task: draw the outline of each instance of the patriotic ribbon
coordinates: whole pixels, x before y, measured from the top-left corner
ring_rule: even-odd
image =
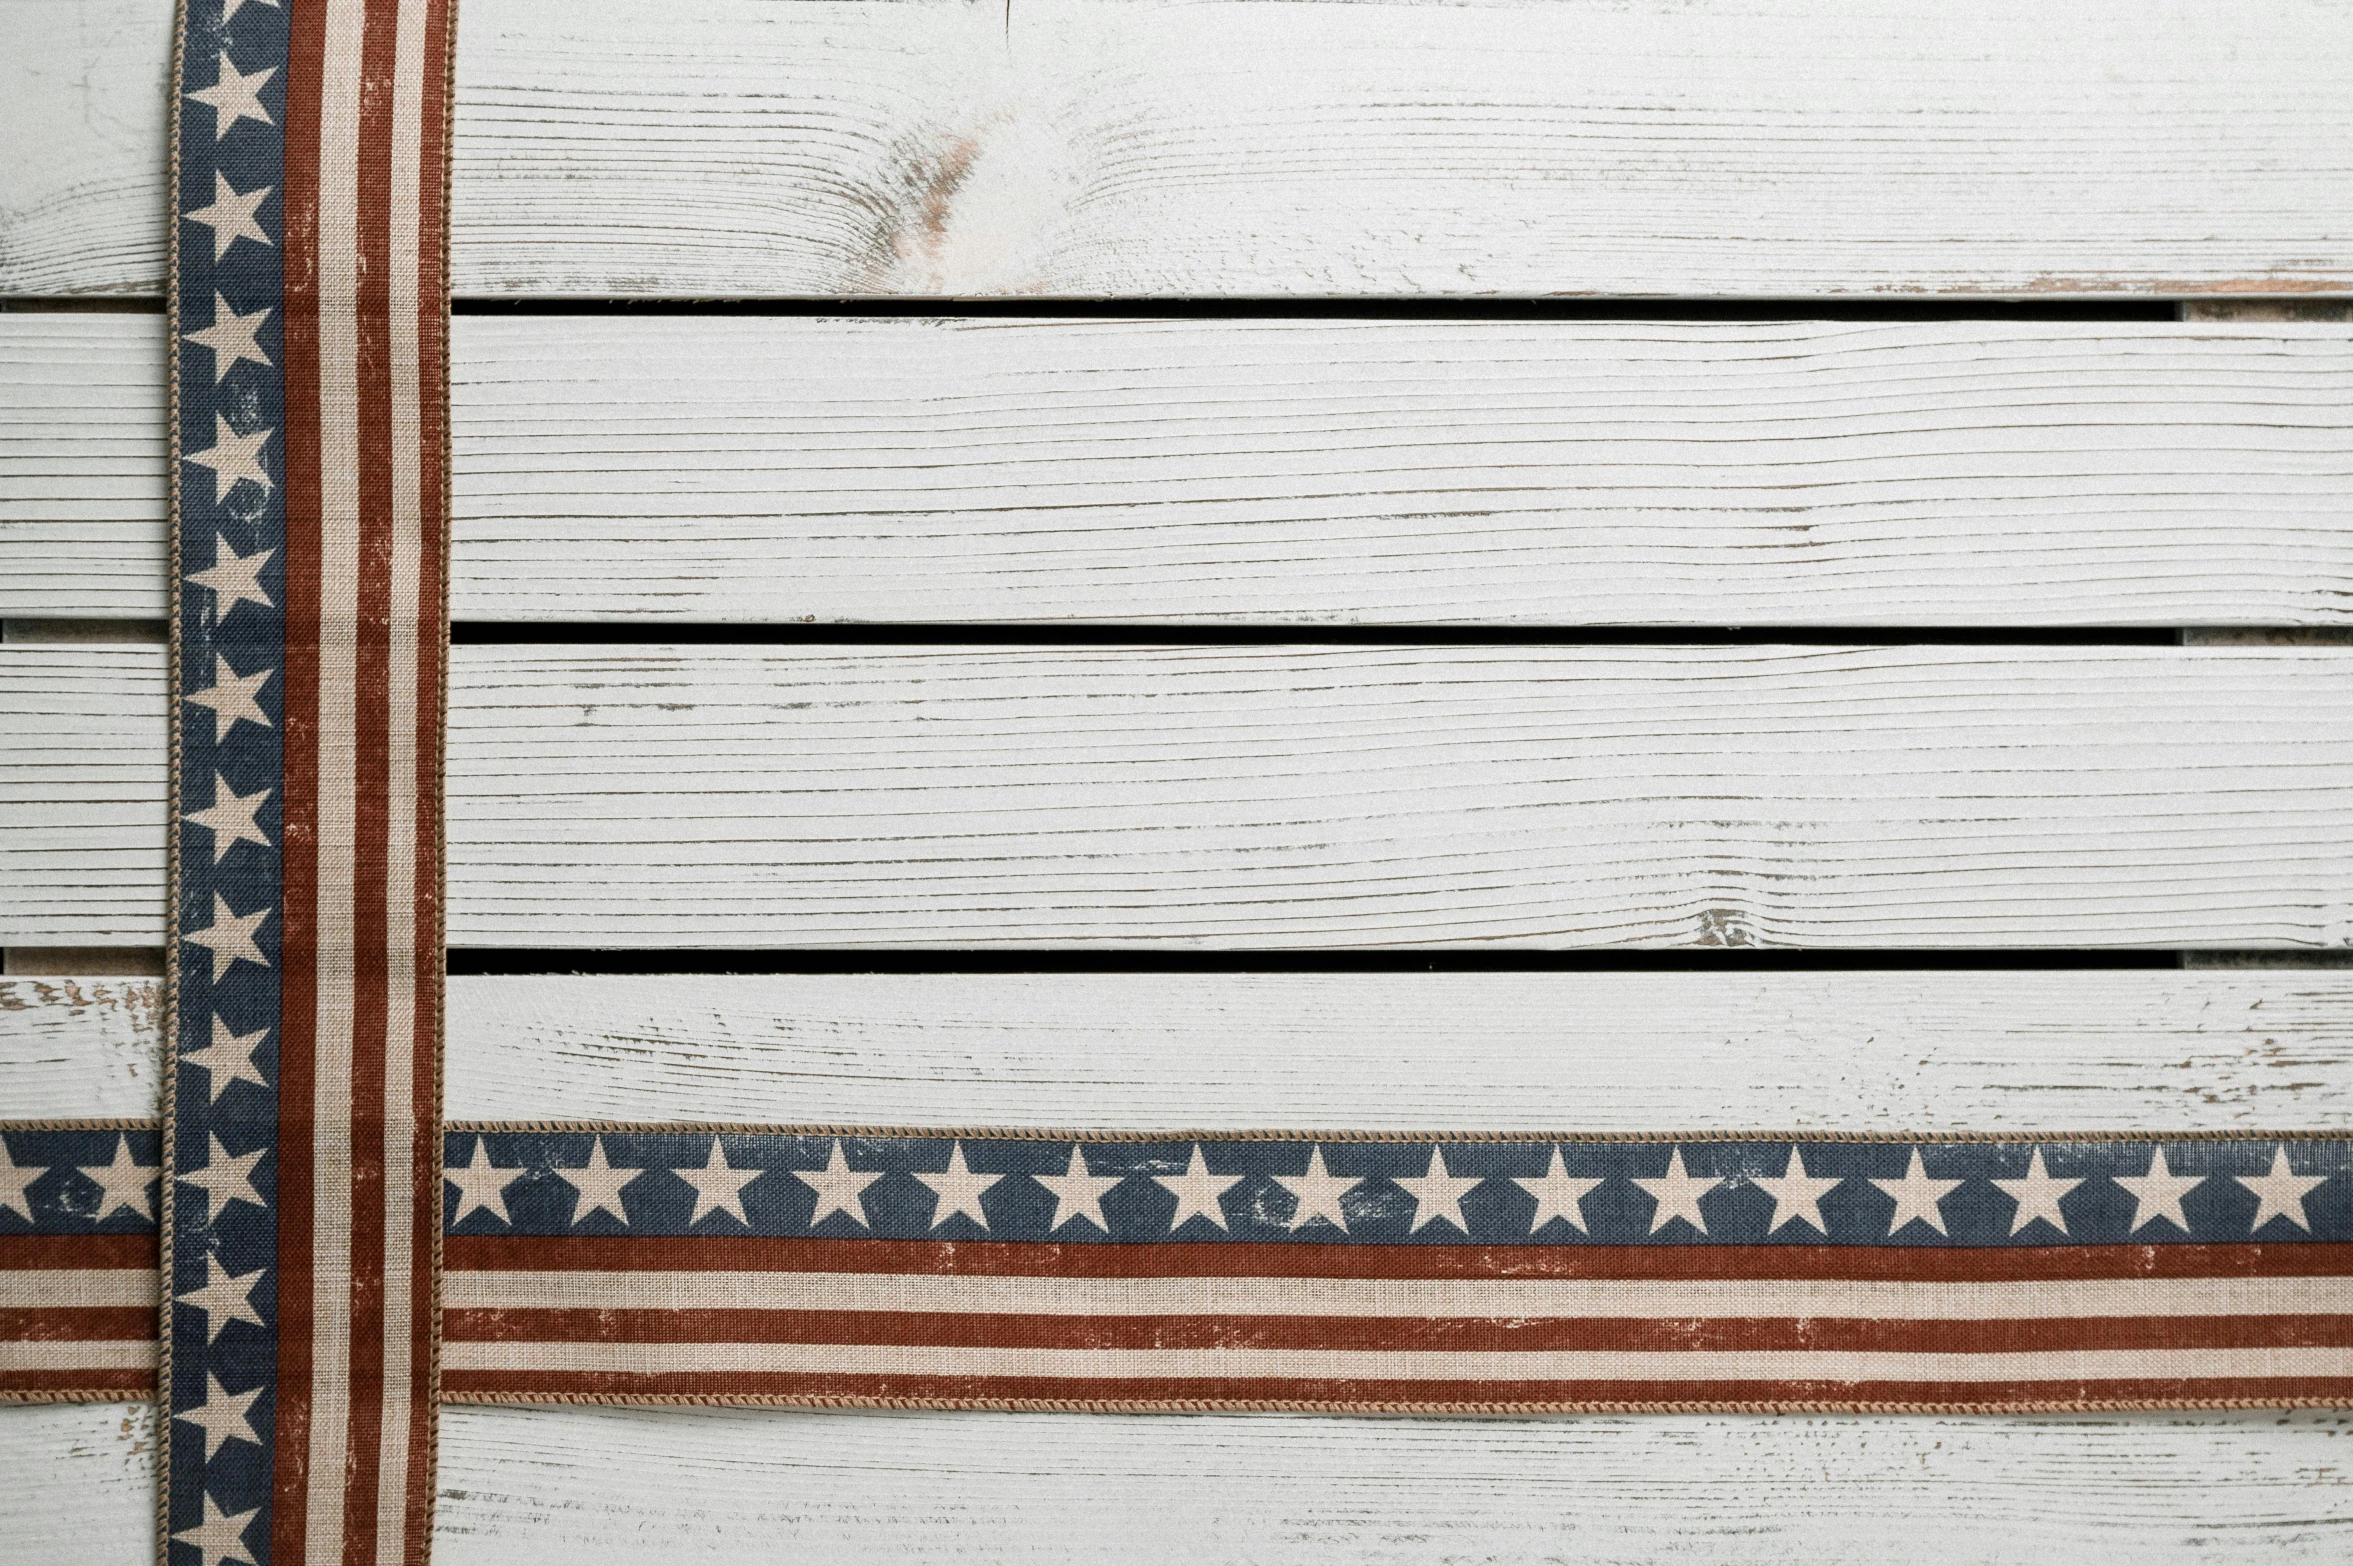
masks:
[[[450,1128],[442,1399],[463,1402],[696,1402],[1139,1409],[1254,1408],[1482,1412],[1701,1408],[2010,1410],[2353,1402],[2353,1139],[2034,1140],[1112,1137],[604,1125],[481,1125]],[[0,1307],[23,1311],[0,1355],[0,1389],[17,1396],[120,1395],[146,1385],[153,1132],[91,1126],[0,1134]],[[227,1388],[177,1416],[180,1438],[211,1453],[261,1448],[252,1391]],[[198,1174],[212,1201],[259,1207],[248,1164],[225,1160]],[[231,1326],[251,1324],[234,1289],[203,1302]]]
[[[173,130],[174,658],[171,1018],[176,1047],[164,1117],[162,1396],[173,1417],[165,1459],[166,1555],[174,1562],[421,1562],[429,1531],[437,1256],[442,671],[445,657],[447,0],[184,0],[179,24]]]

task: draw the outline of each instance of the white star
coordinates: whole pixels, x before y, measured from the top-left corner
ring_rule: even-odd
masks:
[[[670,1172],[694,1188],[697,1194],[695,1207],[689,1222],[690,1228],[711,1212],[727,1213],[748,1229],[749,1222],[741,1203],[741,1189],[767,1172],[761,1169],[737,1170],[728,1164],[719,1139],[714,1137],[705,1166],[676,1168]]]
[[[1056,1197],[1056,1207],[1048,1232],[1059,1229],[1066,1221],[1087,1220],[1108,1233],[1109,1226],[1100,1207],[1103,1193],[1122,1182],[1125,1176],[1095,1177],[1084,1160],[1082,1147],[1073,1144],[1066,1172],[1059,1175],[1037,1174],[1030,1176]]]
[[[1991,1182],[2011,1196],[2017,1205],[2011,1234],[2015,1235],[2036,1221],[2047,1222],[2064,1236],[2067,1232],[2065,1219],[2060,1207],[2060,1198],[2083,1183],[2082,1179],[2058,1180],[2048,1175],[2038,1146],[2032,1151],[2028,1173],[2019,1179],[1995,1179]]]
[[[269,839],[259,828],[255,818],[258,809],[273,791],[266,787],[249,796],[238,795],[216,774],[215,802],[204,810],[187,812],[186,820],[209,829],[213,836],[214,858],[216,865],[237,842],[250,842],[266,849],[271,846]]]
[[[985,1230],[989,1226],[981,1205],[981,1195],[1002,1179],[1002,1175],[976,1175],[968,1169],[959,1142],[953,1144],[945,1172],[937,1174],[913,1171],[915,1177],[933,1190],[937,1198],[931,1225],[937,1227],[951,1217],[960,1214],[968,1217]]]
[[[1752,1183],[1774,1197],[1775,1208],[1768,1235],[1790,1222],[1804,1222],[1826,1236],[1826,1226],[1818,1206],[1822,1196],[1843,1182],[1843,1177],[1812,1177],[1804,1162],[1802,1149],[1792,1147],[1779,1177],[1752,1176]]]
[[[1207,1168],[1202,1148],[1194,1144],[1186,1171],[1180,1176],[1156,1175],[1150,1177],[1176,1196],[1177,1204],[1169,1226],[1172,1234],[1193,1218],[1204,1218],[1222,1229],[1228,1227],[1220,1200],[1226,1192],[1244,1182],[1245,1176],[1214,1176]]]
[[[1581,1215],[1581,1202],[1586,1195],[1605,1182],[1600,1179],[1568,1176],[1559,1146],[1551,1148],[1551,1164],[1543,1177],[1513,1177],[1513,1182],[1536,1198],[1537,1210],[1531,1221],[1531,1234],[1538,1232],[1553,1220],[1563,1221],[1582,1233],[1586,1228]]]
[[[452,1225],[461,1223],[474,1211],[488,1211],[502,1223],[512,1224],[503,1196],[506,1188],[520,1180],[526,1171],[521,1166],[499,1167],[487,1161],[486,1138],[477,1136],[467,1166],[445,1165],[445,1179],[459,1191],[458,1210],[445,1221]]]
[[[232,1082],[242,1080],[265,1089],[269,1086],[254,1064],[252,1053],[269,1032],[266,1028],[241,1036],[231,1034],[222,1018],[216,1014],[212,1020],[212,1041],[210,1045],[183,1052],[181,1064],[202,1066],[209,1072],[210,1100],[215,1102]]]
[[[272,242],[255,219],[257,207],[270,195],[272,187],[265,185],[244,193],[236,192],[223,175],[215,170],[216,195],[212,205],[185,213],[187,220],[204,225],[213,231],[216,264],[238,238],[246,238],[268,247]]]
[[[1896,1201],[1896,1209],[1890,1220],[1890,1236],[1913,1221],[1925,1223],[1941,1234],[1948,1233],[1941,1215],[1940,1201],[1966,1181],[1930,1179],[1927,1175],[1921,1150],[1914,1148],[1906,1175],[1901,1179],[1871,1177],[1871,1183]]]
[[[2158,1221],[2172,1222],[2186,1234],[2190,1228],[2182,1204],[2184,1194],[2205,1181],[2206,1176],[2176,1176],[2170,1170],[2165,1151],[2161,1146],[2153,1150],[2149,1171],[2141,1176],[2114,1176],[2115,1181],[2136,1198],[2136,1210],[2127,1232],[2136,1232],[2147,1224]]]
[[[1461,1195],[1483,1182],[1485,1177],[1453,1177],[1440,1148],[1433,1146],[1421,1176],[1395,1176],[1392,1181],[1408,1192],[1415,1200],[1415,1216],[1408,1233],[1440,1221],[1448,1222],[1467,1235],[1468,1226],[1460,1207]]]
[[[248,915],[235,915],[226,901],[216,890],[214,923],[205,929],[182,932],[186,940],[212,952],[212,982],[218,984],[224,972],[237,961],[244,960],[266,968],[270,964],[253,939],[260,925],[268,918],[271,911],[267,904]]]
[[[837,1139],[832,1145],[826,1167],[820,1170],[792,1171],[794,1176],[817,1192],[817,1199],[809,1222],[813,1228],[832,1213],[839,1212],[862,1226],[867,1222],[862,1207],[862,1191],[883,1176],[881,1172],[860,1172],[849,1169],[841,1142]]]
[[[238,602],[252,602],[264,608],[275,607],[259,580],[259,573],[275,555],[275,549],[259,550],[250,555],[238,555],[225,537],[217,537],[215,564],[203,571],[190,573],[189,580],[215,592],[216,618],[225,617]]]
[[[273,725],[258,703],[257,694],[273,672],[267,665],[248,675],[238,676],[225,657],[216,650],[214,684],[201,691],[189,690],[182,693],[183,700],[213,711],[216,736],[224,735],[236,722],[247,721],[267,729]]]
[[[250,1300],[251,1292],[266,1269],[259,1269],[243,1275],[231,1275],[223,1268],[216,1256],[206,1255],[207,1282],[202,1287],[179,1296],[179,1302],[206,1313],[208,1320],[207,1344],[216,1342],[227,1323],[242,1321],[258,1326],[263,1325]]]
[[[30,1184],[50,1171],[46,1166],[19,1166],[12,1161],[4,1137],[0,1137],[0,1206],[14,1210],[29,1221],[33,1218],[28,1190]]]
[[[2262,1177],[2234,1176],[2237,1181],[2259,1197],[2259,1208],[2250,1226],[2250,1232],[2258,1231],[2275,1218],[2284,1218],[2301,1228],[2310,1229],[2304,1205],[2308,1191],[2326,1182],[2328,1175],[2300,1176],[2292,1171],[2284,1147],[2275,1148],[2275,1157],[2269,1172]]]
[[[1704,1235],[1707,1231],[1700,1205],[1700,1197],[1724,1182],[1719,1178],[1702,1178],[1686,1173],[1678,1147],[1671,1150],[1669,1167],[1662,1177],[1633,1177],[1631,1181],[1652,1196],[1656,1205],[1650,1232],[1654,1234],[1679,1217]]]
[[[590,1159],[586,1165],[577,1169],[554,1168],[551,1172],[573,1186],[579,1194],[571,1221],[574,1226],[595,1212],[605,1211],[626,1225],[629,1220],[621,1199],[622,1190],[649,1171],[644,1168],[614,1168],[608,1164],[600,1136],[593,1140]]]
[[[211,1135],[209,1162],[202,1170],[178,1174],[180,1183],[193,1185],[206,1192],[210,1201],[208,1221],[217,1220],[229,1202],[241,1200],[266,1211],[267,1204],[252,1184],[252,1172],[266,1150],[258,1148],[244,1155],[230,1155],[216,1133]]]
[[[250,76],[237,72],[227,52],[219,52],[216,82],[212,87],[184,93],[187,99],[208,104],[215,110],[217,143],[241,119],[251,119],[266,125],[274,124],[258,97],[258,90],[274,73],[275,67],[267,67]]]
[[[224,24],[233,18],[247,0],[226,0],[222,19]],[[252,0],[255,3],[275,8],[279,6],[279,0]]]
[[[235,1439],[259,1446],[260,1440],[250,1421],[250,1408],[264,1389],[259,1385],[244,1393],[228,1394],[217,1377],[208,1371],[206,1376],[208,1391],[206,1401],[173,1417],[178,1420],[190,1423],[205,1433],[205,1460],[209,1463],[227,1441]]]
[[[1329,1174],[1319,1146],[1313,1146],[1305,1172],[1299,1176],[1276,1175],[1271,1177],[1295,1198],[1295,1208],[1288,1227],[1294,1230],[1316,1220],[1325,1221],[1345,1232],[1349,1224],[1341,1200],[1344,1193],[1364,1183],[1361,1178],[1341,1177]]]
[[[79,1172],[101,1186],[101,1197],[95,1217],[102,1222],[116,1210],[126,1208],[141,1217],[152,1218],[154,1213],[150,1192],[161,1173],[157,1167],[135,1163],[129,1150],[127,1136],[120,1136],[109,1166],[78,1166]]]
[[[220,1566],[224,1563],[240,1563],[244,1566],[253,1566],[253,1558],[244,1539],[246,1529],[258,1514],[259,1508],[238,1514],[225,1514],[207,1491],[202,1497],[203,1521],[197,1526],[171,1535],[174,1541],[188,1543],[199,1550],[200,1566]]]
[[[216,443],[202,451],[183,453],[183,460],[205,468],[213,474],[215,501],[224,501],[239,481],[251,481],[267,493],[274,485],[261,461],[261,451],[274,431],[266,425],[246,434],[238,434],[223,415],[216,412]]]

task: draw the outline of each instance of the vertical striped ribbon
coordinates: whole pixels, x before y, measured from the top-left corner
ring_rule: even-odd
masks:
[[[423,1561],[429,1536],[440,1200],[441,782],[445,608],[449,0],[184,0],[174,77],[173,422],[173,1066],[167,1087],[162,1398],[172,1414],[162,1506],[164,1566]]]

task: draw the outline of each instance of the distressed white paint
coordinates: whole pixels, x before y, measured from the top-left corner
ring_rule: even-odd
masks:
[[[2344,945],[2353,938],[2353,649],[2220,647],[1289,647],[465,647],[453,662],[449,835],[452,941],[472,945],[615,946],[1402,948],[1427,945],[2162,946]]]
[[[1665,1417],[1508,1421],[1209,1416],[1130,1417],[741,1410],[457,1409],[442,1412],[434,1558],[446,1566],[568,1566],[619,1559],[716,1563],[1099,1560],[1155,1566],[1238,1560],[1297,1566],[1461,1560],[1516,1566],[1563,1561],[2011,1565],[2022,1558],[2198,1563],[2338,1562],[2353,1516],[2353,1418],[2325,1411],[2015,1418]],[[13,1566],[134,1566],[152,1559],[154,1417],[144,1406],[0,1407],[0,1529]]]
[[[460,316],[455,322],[453,612],[470,620],[1405,622],[1698,625],[2340,624],[2352,618],[2353,330],[2341,324],[756,319]],[[164,613],[161,318],[0,314],[0,614],[160,616]]]
[[[0,977],[0,1119],[152,1117],[159,1115],[162,1093],[162,984],[154,979],[59,977]]]
[[[0,946],[161,945],[164,910],[164,831],[168,785],[166,651],[156,645],[0,645]]]
[[[2212,970],[1226,974],[1143,973],[457,976],[448,982],[445,1102],[451,1119],[705,1121],[1156,1130],[1187,1127],[1644,1131],[1725,1129],[2190,1131],[2353,1128],[2353,974],[2337,968]],[[61,977],[0,979],[0,1118],[146,1116],[157,1112],[159,982]]]
[[[2353,648],[2321,647],[1624,646],[459,647],[451,660],[449,928],[453,944],[564,947],[1026,947],[1809,946],[2341,947],[2353,942]],[[163,769],[161,649],[0,648],[0,798],[27,827],[0,850],[0,939],[28,945],[154,944],[161,926]]]
[[[0,295],[161,294],[168,232],[165,203],[173,0],[7,0],[0,4]]]
[[[1827,0],[1632,0],[1612,6],[1017,0],[1012,5],[786,0],[470,0],[459,13],[452,265],[460,292],[656,295],[1789,295],[1915,291],[2025,295],[2344,290],[2353,284],[2353,101],[2341,88],[2353,51],[2353,15],[2331,0],[2099,0],[1857,8]],[[0,293],[156,291],[162,272],[161,82],[169,0],[10,0],[0,132]]]

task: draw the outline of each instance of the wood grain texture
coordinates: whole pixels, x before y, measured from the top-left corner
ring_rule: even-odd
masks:
[[[457,976],[448,981],[445,1107],[452,1119],[692,1121],[1161,1130],[1184,1127],[1643,1131],[1789,1129],[1959,1131],[2342,1129],[2353,1126],[2353,972],[2279,968],[2224,970],[1619,973],[646,975]],[[116,978],[0,979],[0,1117],[152,1116],[158,1093],[160,982]]]
[[[0,645],[0,946],[159,945],[163,937],[164,843],[168,789],[166,652],[157,645]]]
[[[450,1408],[442,1413],[434,1558],[446,1566],[568,1566],[623,1558],[678,1563],[1106,1560],[1152,1566],[1243,1560],[1285,1566],[1464,1561],[1516,1566],[1560,1561],[2012,1565],[2022,1558],[2179,1563],[2339,1562],[2353,1517],[2352,1418],[2324,1411],[2012,1419],[1653,1417],[1514,1421],[687,1410]],[[153,1558],[154,1416],[145,1405],[0,1409],[0,1535],[12,1566],[137,1566]]]
[[[1724,0],[1698,17],[1678,0],[1587,6],[1025,0],[1013,6],[745,1],[475,0],[459,19],[453,275],[459,292],[633,295],[1793,295],[1922,292],[2013,295],[2343,291],[2353,284],[2353,107],[2341,89],[2353,19],[2335,0],[2093,0],[2056,9],[2022,0],[1857,12],[1826,0]],[[167,0],[12,0],[11,84],[0,293],[156,292],[162,272],[160,81],[170,10]]]
[[[167,441],[165,320],[159,315],[0,313],[0,617],[163,619],[167,612]]]
[[[156,1117],[162,1112],[162,985],[159,980],[58,977],[0,977],[0,1119]]]
[[[461,620],[1100,621],[1618,625],[2353,624],[2353,332],[2340,325],[998,320],[461,317],[455,321],[453,610]],[[0,315],[0,614],[161,617],[163,610],[162,320],[156,316]]]
[[[467,646],[451,659],[449,933],[454,945],[564,947],[1520,947],[2342,947],[2353,943],[2353,654],[2345,647],[1878,647],[591,647]],[[154,944],[160,934],[164,771],[160,648],[0,648],[0,799],[25,826],[0,851],[0,939],[30,945]]]
[[[162,295],[168,233],[165,188],[168,159],[168,81],[173,23],[172,0],[8,0],[0,6],[0,296],[51,296],[99,293]]]
[[[671,1120],[1153,1130],[1190,1127],[1553,1130],[2197,1130],[2353,1127],[2353,972],[2278,969],[2227,971],[1680,973],[1015,974],[457,977],[449,985],[446,1101],[454,1118]]]
[[[2353,938],[2353,652],[2345,648],[1723,647],[809,647],[703,649],[470,646],[453,663],[449,833],[452,942],[473,945],[913,947],[1940,946],[2341,946]]]

